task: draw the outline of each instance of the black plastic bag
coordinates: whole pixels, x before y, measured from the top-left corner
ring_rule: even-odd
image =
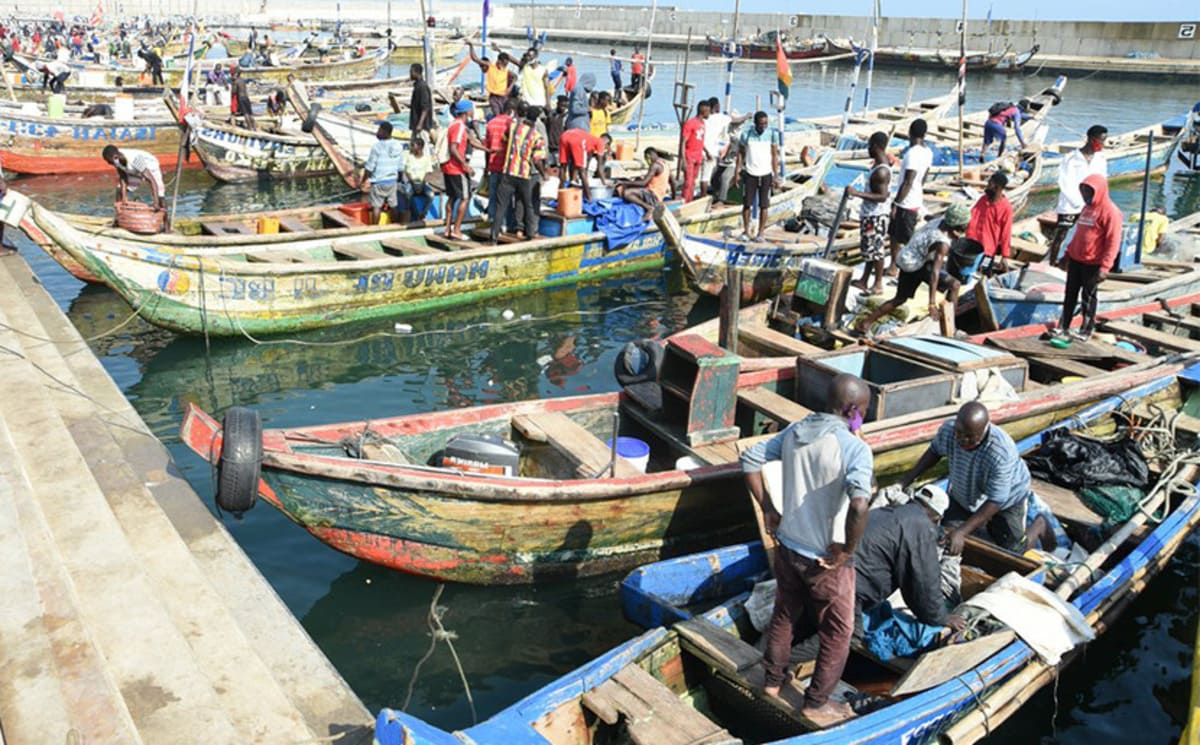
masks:
[[[1063,428],[1056,428],[1044,434],[1040,450],[1025,459],[1031,473],[1036,478],[1077,491],[1087,486],[1116,485],[1144,488],[1149,485],[1150,475],[1148,465],[1138,446],[1127,436],[1111,441],[1101,441],[1074,434]]]

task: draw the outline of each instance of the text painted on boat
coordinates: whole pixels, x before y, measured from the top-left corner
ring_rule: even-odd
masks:
[[[467,263],[433,267],[422,267],[405,271],[401,280],[406,288],[447,284],[486,278],[489,270],[489,259]],[[355,281],[355,291],[360,293],[385,292],[394,288],[396,272],[378,272],[358,276]]]
[[[79,141],[112,142],[150,141],[156,139],[158,126],[138,126],[134,127],[116,126],[88,126],[82,125],[66,126],[28,121],[8,119],[0,119],[0,133],[7,133],[20,136],[40,139],[66,137]]]

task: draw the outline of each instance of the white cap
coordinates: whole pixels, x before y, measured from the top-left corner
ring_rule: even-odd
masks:
[[[949,497],[945,490],[938,486],[931,484],[927,484],[918,489],[913,495],[913,499],[919,503],[936,512],[939,517],[943,516],[949,505]]]

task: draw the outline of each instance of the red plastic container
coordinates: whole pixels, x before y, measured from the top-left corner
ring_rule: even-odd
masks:
[[[339,210],[350,217],[356,219],[359,223],[366,224],[370,224],[370,207],[368,203],[363,202],[345,204],[340,206]]]

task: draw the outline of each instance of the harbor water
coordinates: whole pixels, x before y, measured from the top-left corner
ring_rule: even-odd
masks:
[[[413,333],[396,335],[391,321],[300,334],[290,339],[211,339],[181,337],[146,325],[110,291],[77,283],[23,237],[15,241],[44,284],[80,329],[145,420],[164,441],[198,494],[212,495],[212,469],[178,442],[178,425],[186,402],[220,412],[235,404],[256,407],[269,427],[364,419],[523,399],[610,391],[615,353],[626,341],[670,333],[716,315],[716,303],[691,293],[677,268],[527,294],[405,319]],[[427,615],[436,584],[359,562],[328,548],[264,505],[227,527],[369,708],[409,704],[409,711],[445,729],[471,725],[471,714],[455,664],[441,644],[411,680],[430,643]],[[991,739],[995,741],[1089,742],[1097,736],[1163,744],[1177,737],[1186,715],[1191,646],[1197,619],[1200,543],[1193,537],[1113,629]],[[616,587],[619,576],[564,584],[514,588],[447,587],[440,601],[481,720],[638,631],[620,616]],[[1197,90],[1186,85],[1092,79],[1070,80],[1063,104],[1053,112],[1050,141],[1078,137],[1090,124],[1104,123],[1113,134],[1181,114],[1196,102]],[[333,178],[258,185],[217,184],[195,169],[181,176],[179,214],[243,212],[347,198],[345,186]],[[788,117],[829,115],[842,111],[851,72],[845,64],[796,64]],[[115,178],[63,176],[13,180],[12,185],[58,209],[106,214],[111,208]],[[953,85],[953,73],[875,70],[870,105],[881,106],[943,94]],[[970,79],[968,111],[1034,93],[1054,81],[1053,69],[1034,74]],[[1151,181],[1150,205],[1164,206],[1172,217],[1200,209],[1200,181],[1166,176]],[[776,87],[774,65],[739,64],[735,74],[734,109],[749,112]],[[661,57],[644,121],[660,125],[673,122],[670,96],[677,65]],[[700,97],[724,96],[724,66],[704,61],[698,47],[686,75]],[[1116,188],[1117,203],[1128,212],[1140,202],[1140,182]],[[576,56],[581,72],[595,72],[602,87],[609,81],[604,59]],[[1030,207],[1043,210],[1054,198],[1045,196]],[[607,47],[582,50],[603,57]]]

